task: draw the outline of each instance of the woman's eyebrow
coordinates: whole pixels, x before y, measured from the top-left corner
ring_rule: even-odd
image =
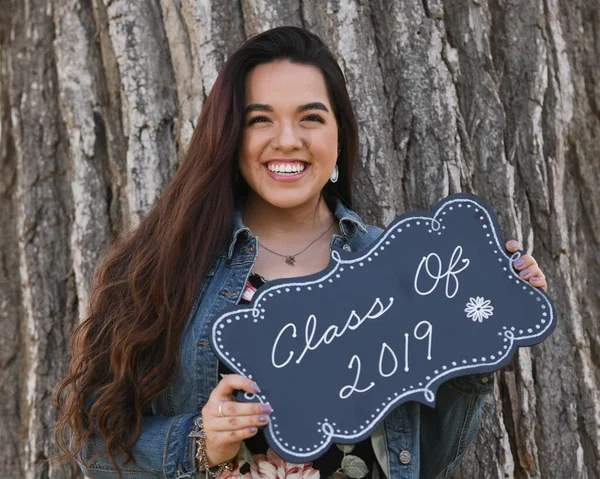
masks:
[[[309,110],[313,110],[313,109],[325,111],[325,112],[329,113],[328,109],[323,103],[319,102],[312,102],[299,106],[296,111],[300,113]]]
[[[297,108],[297,112],[300,113],[309,110],[321,110],[329,113],[328,108],[321,102],[313,102],[301,105]],[[246,114],[247,113],[258,111],[265,112],[272,112],[274,111],[272,106],[265,104],[254,103],[248,105],[245,110]]]

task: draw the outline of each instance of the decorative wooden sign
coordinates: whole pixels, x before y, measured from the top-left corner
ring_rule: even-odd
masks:
[[[261,388],[260,394],[239,399],[271,403],[274,411],[264,432],[272,449],[290,462],[310,462],[324,453],[332,443],[355,443],[369,436],[392,409],[411,399],[433,407],[438,386],[453,377],[494,371],[508,363],[518,346],[530,346],[548,338],[555,326],[555,312],[548,295],[521,279],[511,264],[524,253],[507,254],[494,212],[477,195],[456,194],[442,200],[432,213],[410,212],[396,219],[368,249],[356,253],[333,249],[328,267],[317,275],[269,282],[257,291],[251,303],[227,311],[213,323],[211,342],[218,357],[233,371],[255,380]]]

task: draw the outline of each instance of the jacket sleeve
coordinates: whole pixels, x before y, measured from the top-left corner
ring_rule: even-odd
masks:
[[[194,458],[195,448],[195,441],[188,435],[194,428],[194,422],[198,415],[190,413],[171,417],[165,416],[145,416],[142,421],[142,426],[140,434],[132,450],[134,461],[126,464],[125,457],[120,456],[116,459],[124,479],[164,478],[168,479],[183,478],[193,478],[196,471]],[[81,460],[78,463],[83,473],[90,479],[116,478],[116,471],[107,454],[104,440],[100,436],[90,440],[84,448]]]
[[[443,478],[449,476],[458,466],[464,457],[469,446],[474,440],[480,425],[482,408],[486,398],[486,394],[493,390],[493,374],[480,374],[455,378],[441,385],[437,392],[435,409],[421,405],[420,412],[420,451],[421,477],[430,478]]]

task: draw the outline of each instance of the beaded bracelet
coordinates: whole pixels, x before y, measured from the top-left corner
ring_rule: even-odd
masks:
[[[195,426],[193,431],[189,435],[189,437],[196,437],[196,452],[195,456],[198,464],[199,471],[206,472],[212,477],[216,477],[224,471],[233,471],[234,467],[233,460],[226,461],[214,467],[209,467],[206,452],[206,433],[202,422],[201,415],[195,421]]]

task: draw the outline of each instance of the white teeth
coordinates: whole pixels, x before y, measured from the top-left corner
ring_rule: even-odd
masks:
[[[280,174],[296,174],[303,171],[306,167],[304,163],[282,164],[272,164],[268,163],[267,166],[269,170],[275,173]]]

